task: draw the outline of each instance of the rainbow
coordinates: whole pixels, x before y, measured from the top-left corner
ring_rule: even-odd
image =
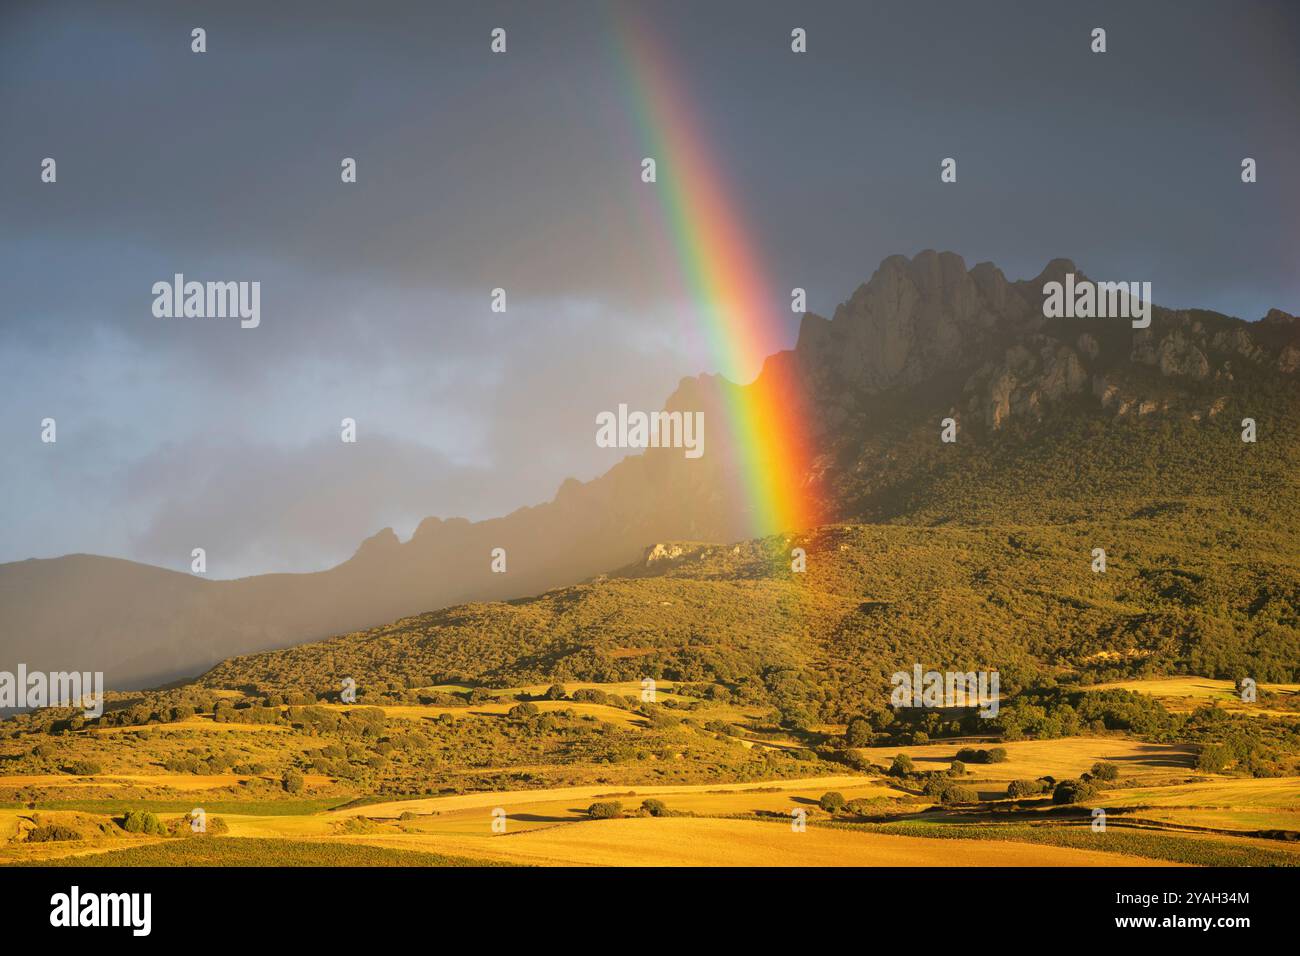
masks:
[[[786,296],[771,286],[742,214],[728,192],[725,170],[710,150],[708,140],[691,107],[691,99],[679,86],[680,69],[671,61],[648,24],[629,15],[620,18],[615,26],[629,98],[646,151],[656,162],[656,188],[662,204],[664,223],[705,336],[704,340],[719,373],[736,386],[722,385],[731,441],[747,500],[751,537],[806,528],[818,522],[810,497],[800,483],[809,450],[802,394],[789,363],[764,362],[784,347],[780,312]]]

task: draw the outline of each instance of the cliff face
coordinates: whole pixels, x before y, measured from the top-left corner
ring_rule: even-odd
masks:
[[[1014,419],[1039,419],[1060,400],[1078,396],[1118,416],[1174,411],[1197,418],[1215,414],[1240,376],[1254,381],[1295,375],[1300,366],[1300,319],[1276,309],[1260,322],[1250,323],[1201,310],[1173,311],[1154,306],[1150,328],[1136,329],[1124,318],[1049,319],[1042,316],[1043,285],[1073,272],[1078,282],[1088,278],[1069,260],[1055,259],[1034,279],[1010,283],[991,262],[968,269],[957,254],[926,251],[911,259],[891,256],[830,320],[809,314],[801,328],[795,355],[821,410],[822,431],[830,431],[883,392],[932,384],[936,393],[960,381],[960,398],[952,409],[963,425],[998,430]]]
[[[898,255],[886,259],[871,278],[838,308],[830,321],[809,315],[804,321],[796,348],[801,368],[819,397],[833,397],[836,391],[876,393],[895,387],[914,385],[966,365],[972,354],[982,351],[999,332],[1033,329],[1035,321],[1031,306],[997,269],[987,263],[969,271],[957,254],[927,251],[910,260]]]

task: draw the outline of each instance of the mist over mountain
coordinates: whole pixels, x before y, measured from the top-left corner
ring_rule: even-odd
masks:
[[[1256,323],[1206,311],[1153,309],[1148,329],[1118,318],[1045,319],[1042,286],[1080,272],[1067,260],[1054,260],[1034,279],[1011,282],[989,262],[970,268],[956,254],[925,251],[911,259],[893,255],[829,317],[805,315],[795,349],[771,356],[757,382],[741,388],[714,375],[685,379],[663,407],[705,413],[707,453],[697,460],[667,447],[625,459],[591,483],[565,482],[552,501],[487,521],[426,519],[406,543],[386,528],[360,544],[353,558],[328,571],[214,581],[111,558],[82,555],[0,564],[0,634],[10,663],[46,670],[104,670],[110,687],[134,688],[191,676],[230,656],[292,645],[466,602],[518,598],[578,582],[638,561],[656,542],[728,542],[791,529],[765,527],[742,493],[741,460],[725,426],[738,389],[772,389],[807,411],[807,460],[759,461],[753,467],[792,469],[825,521],[966,525],[1069,523],[1131,518],[1144,507],[1172,522],[1182,514],[1214,514],[1282,541],[1296,532],[1297,415],[1300,405],[1300,319],[1276,309]],[[940,442],[941,420],[957,421],[957,442]],[[1241,442],[1242,418],[1256,421],[1258,442]],[[507,573],[492,572],[494,548],[506,549]]]

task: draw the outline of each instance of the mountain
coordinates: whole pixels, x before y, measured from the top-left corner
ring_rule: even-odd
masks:
[[[410,688],[462,685],[502,688],[557,682],[635,683],[647,677],[723,687],[743,703],[778,709],[786,725],[844,724],[855,713],[887,710],[891,674],[914,668],[1000,672],[1003,693],[1056,683],[1184,673],[1228,679],[1251,675],[1261,683],[1300,681],[1300,560],[1293,531],[1272,526],[1240,548],[1224,547],[1237,522],[1209,501],[1160,506],[1084,523],[998,526],[834,525],[726,546],[667,541],[648,549],[642,560],[591,581],[511,602],[476,603],[430,612],[358,633],[225,661],[196,682],[207,689],[240,689],[254,696],[306,694],[309,699],[337,699],[342,677],[354,679],[365,703],[403,702]],[[1091,547],[1106,544],[1110,563],[1105,573],[1092,572]],[[805,550],[806,571],[793,570],[790,551]]]
[[[1042,314],[1043,284],[1079,271],[1068,260],[1054,260],[1033,280],[1012,282],[988,262],[969,269],[957,254],[925,251],[911,259],[893,255],[829,318],[805,315],[795,348],[770,357],[757,381],[742,387],[710,375],[683,380],[664,409],[704,411],[707,422],[725,422],[728,408],[748,392],[765,391],[803,410],[809,443],[796,460],[758,462],[756,467],[789,470],[825,521],[972,526],[1119,521],[1144,513],[1176,522],[1210,514],[1225,537],[1210,547],[1238,547],[1247,533],[1294,543],[1300,382],[1300,319],[1277,310],[1253,324],[1208,311],[1154,309],[1149,329],[1134,329],[1125,319],[1048,319]],[[283,647],[397,620],[429,609],[536,594],[634,563],[655,542],[722,542],[769,531],[741,494],[740,460],[722,428],[712,425],[704,457],[688,460],[679,449],[654,449],[625,459],[592,482],[565,481],[553,501],[488,521],[426,519],[406,543],[387,528],[362,543],[352,558],[329,571],[212,581],[110,558],[83,555],[0,564],[0,639],[12,668],[103,670],[111,687],[134,688],[194,675],[233,655]],[[959,425],[955,444],[939,442],[940,421],[951,416]],[[507,573],[492,573],[490,554],[497,547],[507,550]],[[1257,422],[1257,443],[1239,440],[1244,417]]]

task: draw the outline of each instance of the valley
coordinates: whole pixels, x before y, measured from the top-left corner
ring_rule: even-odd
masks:
[[[638,701],[638,683],[586,683],[563,689],[533,685],[502,689],[507,700],[537,697],[535,709],[505,702],[363,706],[320,704],[312,708],[341,722],[364,712],[368,731],[334,732],[294,717],[295,705],[279,705],[276,724],[218,721],[211,715],[58,734],[53,763],[104,760],[72,772],[0,774],[0,861],[11,864],[166,865],[340,862],[359,865],[808,866],[1113,866],[1136,860],[1149,865],[1300,865],[1300,754],[1285,776],[1255,778],[1197,770],[1197,745],[1152,742],[1115,732],[1001,742],[1005,760],[953,768],[963,749],[991,746],[996,738],[804,751],[810,734],[764,727],[762,710],[694,699],[669,680],[654,705]],[[534,734],[571,733],[583,725],[598,727],[637,748],[613,758],[593,753],[563,765],[520,763],[529,748],[506,749],[521,722]],[[1049,795],[1009,798],[1012,780],[1078,779],[1101,762],[1117,766],[1117,778],[1088,802],[1106,808],[1108,827],[1097,833],[1087,807],[1057,805]],[[472,770],[461,747],[433,770],[414,773],[415,739],[452,721],[501,740]],[[176,754],[206,755],[221,747],[230,772],[200,764],[178,770]],[[970,798],[951,802],[929,786],[940,777],[967,789]],[[126,830],[127,813],[151,815],[159,833]],[[658,706],[692,715],[669,730],[653,712]],[[468,697],[474,690],[443,684],[423,691]],[[199,808],[206,814],[207,832],[192,832],[189,817]],[[620,804],[612,819],[597,818],[595,805]],[[5,745],[4,764],[33,763]],[[845,727],[824,726],[814,732],[825,739],[845,734]],[[901,754],[912,762],[905,775],[891,769]],[[1294,701],[1295,687],[1264,688]],[[570,699],[601,694],[618,705]],[[1155,680],[1147,691],[1166,692],[1170,682]],[[1125,693],[1144,693],[1143,681],[1134,681]]]

